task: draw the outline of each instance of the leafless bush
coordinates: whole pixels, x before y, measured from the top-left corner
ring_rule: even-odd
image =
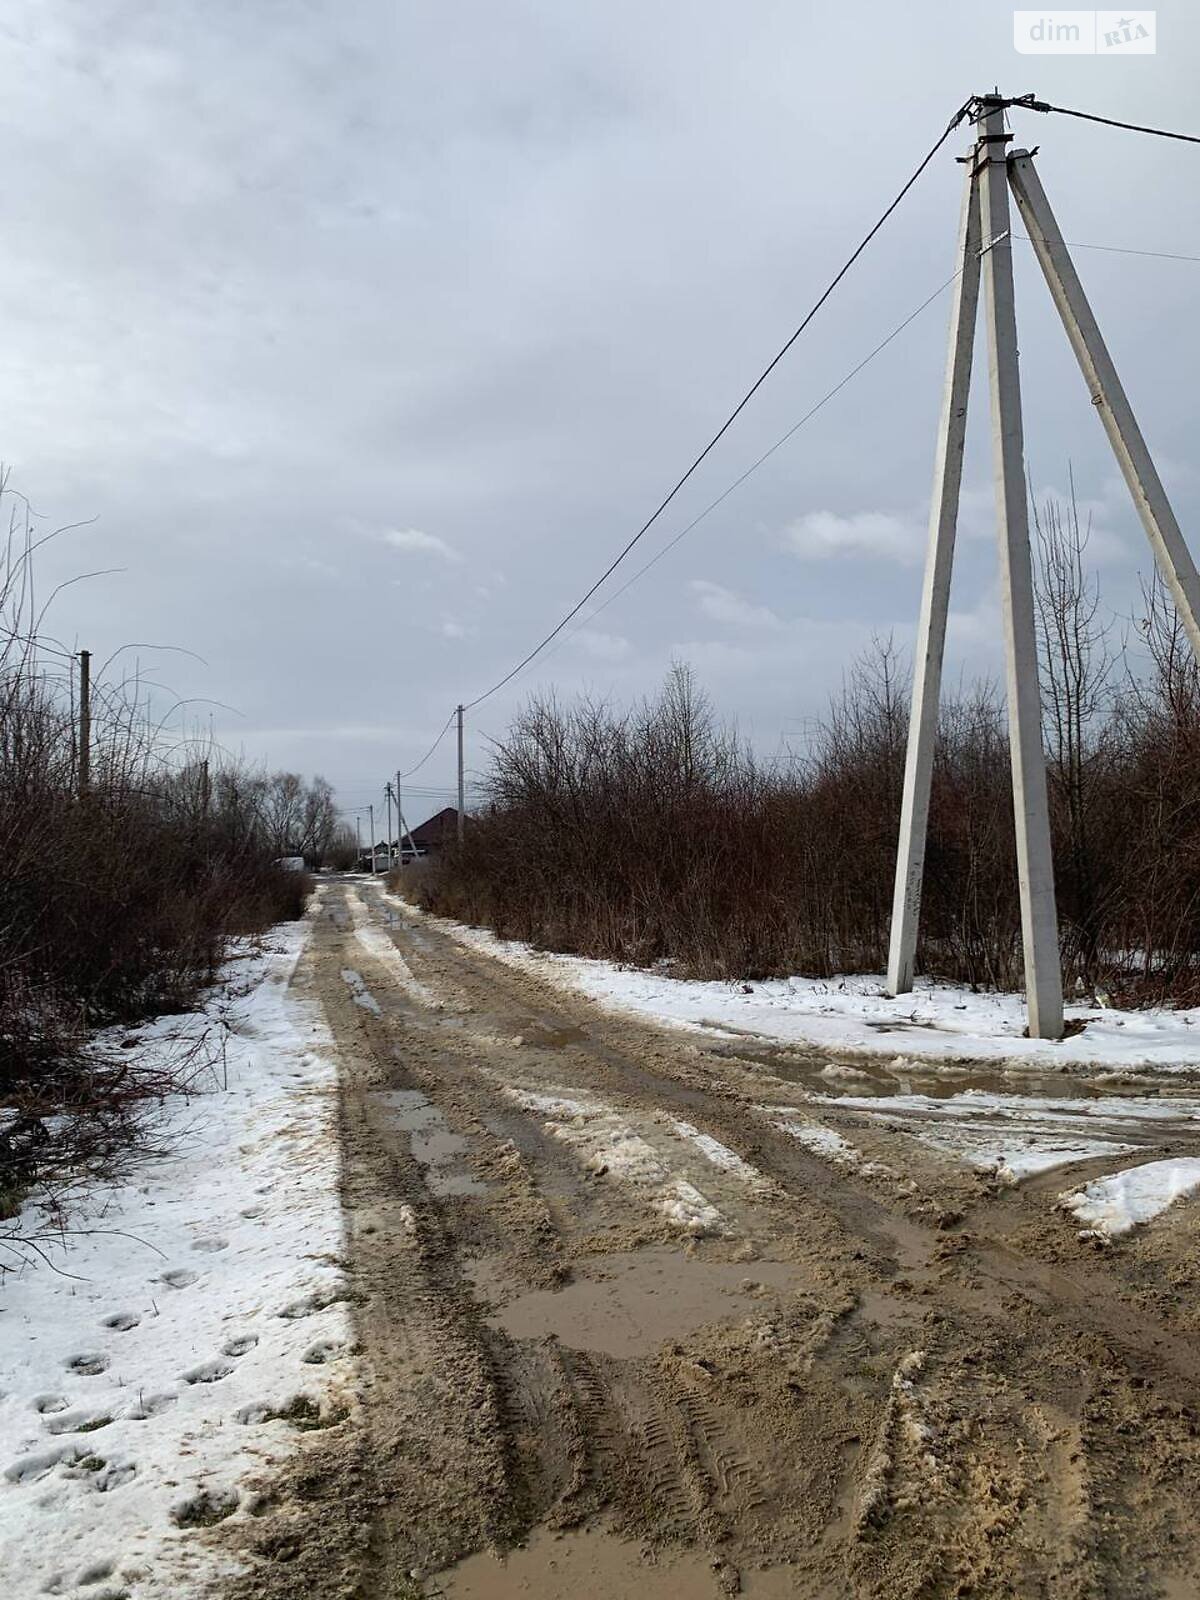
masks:
[[[96,1028],[186,1007],[224,959],[229,934],[258,932],[276,920],[300,915],[311,880],[276,864],[279,854],[318,856],[333,834],[335,815],[328,784],[246,773],[208,748],[190,755],[168,745],[135,677],[111,680],[100,674],[94,688],[89,780],[82,782],[73,658],[44,633],[45,607],[36,602],[33,569],[37,540],[25,504],[10,494],[0,474],[0,505],[12,508],[0,569],[0,1056],[0,1218],[33,1182],[56,1185],[108,1166],[140,1120],[139,1103],[184,1082],[185,1061],[172,1074],[136,1072],[130,1061],[95,1048]]]
[[[527,705],[495,752],[486,805],[457,845],[419,875],[402,874],[403,889],[426,907],[547,947],[703,976],[740,977],[882,969],[886,959],[907,719],[908,679],[890,642],[882,640],[851,671],[805,756],[787,766],[758,764],[731,731],[717,724],[686,668],[674,669],[660,697],[625,711],[587,699],[568,706],[546,698]],[[1200,1003],[1200,672],[1161,582],[1148,582],[1132,639],[1120,639],[1085,562],[1090,528],[1080,519],[1073,484],[1068,503],[1037,507],[1037,594],[1044,718],[1064,968],[1070,993],[1107,992],[1126,1003]],[[977,986],[1020,987],[1022,961],[1006,719],[997,688],[983,682],[943,703],[933,777],[919,960],[922,970]]]

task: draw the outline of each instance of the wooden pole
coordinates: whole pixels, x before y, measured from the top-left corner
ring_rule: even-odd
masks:
[[[91,652],[82,649],[79,653],[80,669],[79,740],[78,763],[78,791],[81,796],[88,792],[90,784],[91,702],[90,672]]]

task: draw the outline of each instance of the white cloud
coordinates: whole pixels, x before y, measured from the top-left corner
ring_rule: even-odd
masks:
[[[447,617],[442,620],[439,630],[444,638],[454,640],[462,639],[468,636],[468,629],[453,618]]]
[[[586,629],[582,629],[574,635],[574,640],[585,654],[598,661],[616,662],[624,659],[630,654],[632,647],[629,640],[622,636]]]
[[[781,541],[784,548],[805,559],[825,560],[849,556],[872,555],[880,559],[909,565],[919,562],[923,554],[924,531],[918,520],[909,514],[868,511],[844,515],[822,510],[804,514],[784,530]]]
[[[434,554],[448,561],[459,563],[462,558],[458,551],[441,538],[419,529],[389,529],[381,535],[382,541],[399,550]]]
[[[706,580],[694,579],[688,585],[689,591],[696,597],[698,608],[702,614],[717,622],[742,627],[763,627],[774,628],[780,625],[779,618],[768,607],[756,604],[720,585]]]

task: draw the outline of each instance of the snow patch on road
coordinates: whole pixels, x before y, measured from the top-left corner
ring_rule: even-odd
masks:
[[[168,1099],[154,1129],[169,1153],[140,1161],[127,1181],[97,1187],[67,1220],[69,1249],[53,1248],[51,1265],[29,1265],[7,1276],[0,1291],[0,1556],[6,1600],[82,1591],[90,1599],[165,1600],[198,1593],[231,1569],[202,1538],[203,1525],[253,1511],[245,1480],[295,1452],[301,1437],[283,1416],[299,1397],[324,1415],[341,1405],[349,1339],[337,1181],[336,1074],[320,1009],[287,989],[311,925],[297,922],[274,929],[261,952],[239,954],[202,1009],[133,1030],[142,1057],[167,1060],[184,1044],[224,1024],[225,1054],[208,1092]],[[21,1218],[32,1232],[43,1220],[30,1204]]]
[[[1093,1181],[1076,1191],[1062,1194],[1060,1204],[1086,1226],[1085,1232],[1102,1237],[1118,1236],[1158,1215],[1179,1199],[1195,1193],[1200,1187],[1200,1158],[1176,1158],[1145,1163]]]
[[[646,1191],[654,1208],[677,1226],[694,1235],[718,1234],[727,1231],[721,1213],[695,1185],[672,1173],[658,1152],[610,1107],[572,1089],[545,1094],[506,1086],[504,1092],[521,1106],[545,1117],[548,1131],[577,1152],[588,1169]]]
[[[1200,1102],[1193,1097],[1143,1098],[1112,1096],[1053,1098],[970,1090],[946,1098],[921,1094],[816,1097],[824,1104],[886,1122],[889,1129],[1014,1184],[1033,1175],[1097,1157],[1116,1158],[1137,1149],[1150,1136],[1161,1138],[1172,1123],[1188,1134],[1200,1114]]]
[[[708,1162],[722,1171],[736,1178],[751,1188],[759,1189],[772,1187],[767,1179],[756,1169],[733,1151],[710,1135],[704,1133],[688,1122],[676,1119],[669,1119],[669,1124],[676,1135],[694,1144]]]
[[[398,985],[412,1000],[426,1009],[441,1010],[442,1006],[436,995],[413,974],[404,958],[387,933],[372,922],[368,908],[353,894],[348,894],[347,902],[353,922],[356,941],[370,955],[388,968]]]
[[[351,990],[355,1003],[376,1016],[382,1016],[382,1011],[378,1002],[370,993],[360,974],[355,969],[343,968],[340,973],[343,980]]]

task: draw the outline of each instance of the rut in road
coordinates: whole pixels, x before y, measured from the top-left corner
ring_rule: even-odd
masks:
[[[326,887],[298,982],[320,999],[339,1050],[347,1259],[365,1378],[351,1415],[316,1433],[284,1478],[263,1486],[262,1516],[246,1530],[220,1529],[252,1564],[239,1594],[388,1597],[488,1592],[445,1570],[475,1550],[519,1544],[535,1530],[605,1529],[662,1558],[662,1579],[646,1566],[635,1592],[645,1595],[950,1596],[1136,1597],[1200,1593],[1200,1543],[1191,1514],[1200,1486],[1198,1250],[1178,1223],[1107,1255],[1080,1241],[1043,1193],[1006,1190],[873,1121],[853,1124],[865,1162],[839,1167],[783,1130],[813,1114],[784,1052],[765,1058],[704,1035],[665,1033],[622,1018],[464,946],[370,882],[349,879]],[[685,1583],[668,1568],[676,1552],[698,1558]]]

